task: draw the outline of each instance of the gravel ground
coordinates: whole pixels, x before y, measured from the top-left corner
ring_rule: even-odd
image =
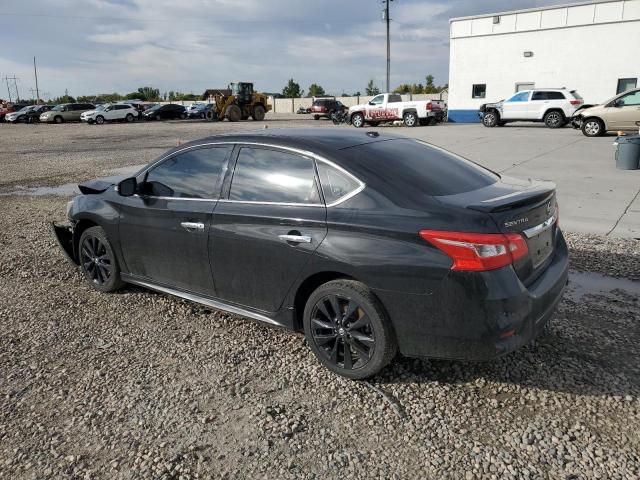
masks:
[[[356,478],[460,478],[638,479],[640,472],[640,307],[637,297],[618,288],[602,294],[571,290],[562,302],[549,334],[526,348],[491,363],[475,363],[400,359],[369,383],[340,379],[319,366],[301,336],[131,286],[118,294],[100,294],[90,289],[58,250],[48,228],[48,220],[64,220],[65,197],[0,196],[0,479]],[[83,126],[28,153],[12,144],[12,129],[2,129],[0,165],[3,172],[0,186],[10,189],[18,185],[53,185],[99,175],[105,170],[146,161],[170,144],[165,137],[196,138],[218,124],[193,124],[188,128],[165,124],[153,127],[140,123],[142,156],[135,159],[116,145],[121,125],[105,126],[96,139],[93,127]],[[638,242],[568,234],[574,268],[629,278],[637,276],[640,254]],[[72,154],[62,149],[76,139]],[[36,136],[47,126],[35,126],[31,133]],[[89,156],[94,144],[103,150]]]

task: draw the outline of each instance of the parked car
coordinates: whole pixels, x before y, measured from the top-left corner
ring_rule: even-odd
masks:
[[[138,116],[138,110],[131,105],[127,104],[104,104],[97,107],[93,110],[86,111],[81,114],[81,121],[85,121],[90,124],[102,124],[106,121],[122,121],[133,122]]]
[[[400,94],[388,94],[387,93],[377,95],[365,104],[356,105],[349,108],[349,112],[351,123],[354,127],[360,128],[367,124],[375,126],[383,122],[402,120],[405,126],[410,127],[435,123],[435,118],[434,103],[430,101],[419,100],[404,102]]]
[[[20,122],[29,123],[39,122],[39,118],[42,113],[49,111],[53,107],[50,105],[35,105],[26,107],[17,112],[9,113],[11,114],[6,115],[5,120],[8,122],[12,122],[16,123]]]
[[[158,104],[146,110],[142,114],[143,118],[147,120],[180,119],[187,119],[187,113],[185,109],[182,105],[174,104]]]
[[[314,100],[310,109],[310,113],[312,114],[314,119],[317,120],[322,117],[330,118],[332,113],[347,110],[347,107],[342,104],[341,102],[334,99],[328,98],[323,98]]]
[[[571,123],[574,128],[580,128],[585,136],[591,137],[602,136],[606,131],[627,130],[637,130],[640,125],[640,88],[626,91],[608,100],[602,104],[579,110],[574,116]]]
[[[266,130],[209,137],[174,147],[129,178],[110,177],[82,183],[79,195],[68,204],[69,225],[53,225],[58,242],[92,287],[101,292],[115,291],[128,282],[278,326],[304,332],[311,350],[328,369],[350,378],[367,378],[392,361],[397,351],[407,356],[473,360],[490,359],[524,346],[545,328],[567,284],[568,249],[557,221],[556,189],[554,183],[509,179],[425,142],[384,133],[317,129]]]
[[[86,103],[68,103],[64,104],[55,105],[50,111],[41,114],[40,119],[41,122],[56,123],[60,123],[72,121],[80,121],[81,114],[86,111],[95,110],[95,105]]]
[[[584,102],[581,96],[574,90],[562,89],[546,89],[524,90],[516,93],[508,99],[481,105],[479,115],[483,124],[487,127],[503,126],[508,123],[517,121],[536,122],[544,122],[548,128],[559,128],[565,126],[570,120],[573,114]]]
[[[7,110],[11,109],[11,112],[6,113],[4,119],[7,122],[16,122],[17,118],[21,118],[33,109],[36,105],[25,105],[20,108],[13,109],[13,107],[8,108]]]
[[[3,103],[1,104],[0,105],[0,122],[5,121],[5,117],[6,115],[22,108],[22,106],[16,106],[15,104],[9,103]],[[18,108],[15,107],[20,107]]]
[[[204,104],[206,103],[196,103],[186,110],[189,118],[213,119],[215,115],[215,105],[212,103]]]
[[[307,114],[311,113],[311,107],[305,107],[301,105],[298,109],[297,108],[296,114]]]

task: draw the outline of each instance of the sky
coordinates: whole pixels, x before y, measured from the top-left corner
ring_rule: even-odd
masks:
[[[7,87],[3,77],[18,77],[17,84],[21,98],[30,97],[30,89],[34,88],[33,56],[37,58],[39,88],[45,99],[63,95],[66,89],[73,96],[115,92],[125,94],[144,86],[183,92],[201,93],[207,88],[222,88],[232,81],[252,81],[258,91],[279,92],[291,77],[306,91],[314,81],[331,94],[363,92],[370,78],[384,90],[386,70],[385,24],[382,20],[382,0],[1,0],[0,5],[0,79],[0,98],[7,98]],[[432,74],[438,86],[448,82],[449,18],[570,2],[566,0],[391,0],[391,88],[403,83],[424,83],[426,74]]]

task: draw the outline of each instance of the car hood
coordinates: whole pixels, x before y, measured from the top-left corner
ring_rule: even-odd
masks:
[[[84,194],[93,194],[102,193],[110,187],[117,184],[121,181],[129,177],[125,175],[119,175],[117,176],[111,176],[103,177],[87,181],[79,184],[78,186],[80,191]]]
[[[81,116],[87,116],[92,115],[98,112],[96,111],[98,110],[90,110],[81,113]]]

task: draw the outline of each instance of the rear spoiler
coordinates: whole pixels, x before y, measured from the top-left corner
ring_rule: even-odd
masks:
[[[493,213],[517,208],[521,206],[545,202],[555,195],[555,185],[550,182],[540,182],[533,185],[528,189],[515,191],[507,194],[496,197],[483,200],[466,205],[467,208],[478,211],[488,213]]]

